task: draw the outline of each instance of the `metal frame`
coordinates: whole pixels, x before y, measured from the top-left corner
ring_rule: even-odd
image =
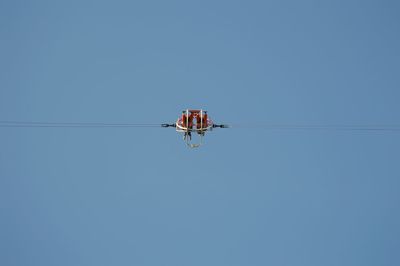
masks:
[[[203,125],[204,112],[201,108],[199,111],[197,110],[193,110],[186,109],[185,114],[186,112],[186,127],[185,127],[179,122],[184,122],[179,117],[176,123],[176,131],[184,134],[183,138],[187,145],[191,148],[195,148],[200,147],[203,143],[203,138],[205,134],[206,131],[212,130],[213,126],[213,124],[212,120],[208,119],[207,120],[207,127],[204,128]],[[196,117],[196,123],[194,126],[193,124],[193,120],[190,129],[189,126],[189,114],[192,115],[194,111],[196,111],[196,113],[200,113],[200,128],[197,128],[197,116]],[[192,143],[191,140],[191,134],[192,132],[200,134],[199,135],[199,142],[197,143]]]

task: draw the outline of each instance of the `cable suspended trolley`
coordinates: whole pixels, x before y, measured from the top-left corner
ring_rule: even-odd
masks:
[[[183,138],[187,145],[191,148],[197,148],[203,144],[203,138],[206,132],[210,131],[214,128],[227,128],[227,125],[219,125],[214,123],[210,118],[205,110],[199,109],[201,110],[193,109],[187,109],[183,111],[181,115],[174,124],[162,124],[163,127],[175,127],[177,132],[183,133]],[[197,142],[192,142],[192,133],[197,133],[198,137],[199,137]]]

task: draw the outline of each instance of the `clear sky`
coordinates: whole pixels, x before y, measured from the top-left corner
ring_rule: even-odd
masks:
[[[400,265],[400,164],[400,132],[292,131],[253,129],[216,130],[206,136],[205,146],[196,150],[188,149],[173,129],[151,128],[0,128],[0,265],[10,266],[85,265],[195,266],[214,265],[305,265]],[[234,1],[4,1],[0,3],[0,120],[63,122],[146,123],[173,123],[182,110],[188,108],[205,108],[217,123],[320,124],[400,124],[400,5],[398,1],[382,0],[368,1]]]

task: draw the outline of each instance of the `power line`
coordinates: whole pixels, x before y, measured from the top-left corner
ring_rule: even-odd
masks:
[[[289,131],[297,130],[298,131],[302,130],[339,131],[400,131],[400,125],[391,125],[387,124],[383,125],[369,124],[314,124],[280,124],[258,123],[251,123],[235,124],[235,123],[225,127],[236,129],[280,130]],[[145,128],[174,126],[174,124],[160,124],[138,123],[115,123],[93,122],[50,122],[28,121],[15,121],[8,120],[6,121],[0,121],[0,128]]]
[[[355,125],[335,124],[267,124],[257,123],[255,124],[231,124],[230,127],[234,128],[253,129],[276,130],[322,130],[339,131],[400,131],[400,125],[363,125],[359,124]]]
[[[43,122],[21,121],[0,121],[0,127],[10,127],[35,128],[35,127],[40,128],[40,127],[49,128],[53,127],[58,129],[59,127],[64,128],[95,128],[116,127],[136,127],[134,128],[143,127],[161,127],[161,124],[156,124],[134,123],[114,123],[92,122]]]

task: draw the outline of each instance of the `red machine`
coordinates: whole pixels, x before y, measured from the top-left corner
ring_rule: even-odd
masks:
[[[175,124],[162,124],[163,127],[175,127],[176,131],[184,134],[183,138],[188,146],[192,148],[196,148],[200,146],[203,142],[203,138],[206,132],[218,127],[221,128],[227,128],[227,125],[220,125],[214,124],[212,120],[208,116],[207,111],[201,110],[194,110],[188,109],[183,111],[181,116],[177,120]],[[198,134],[199,138],[199,143],[192,143],[192,134],[193,132]]]

